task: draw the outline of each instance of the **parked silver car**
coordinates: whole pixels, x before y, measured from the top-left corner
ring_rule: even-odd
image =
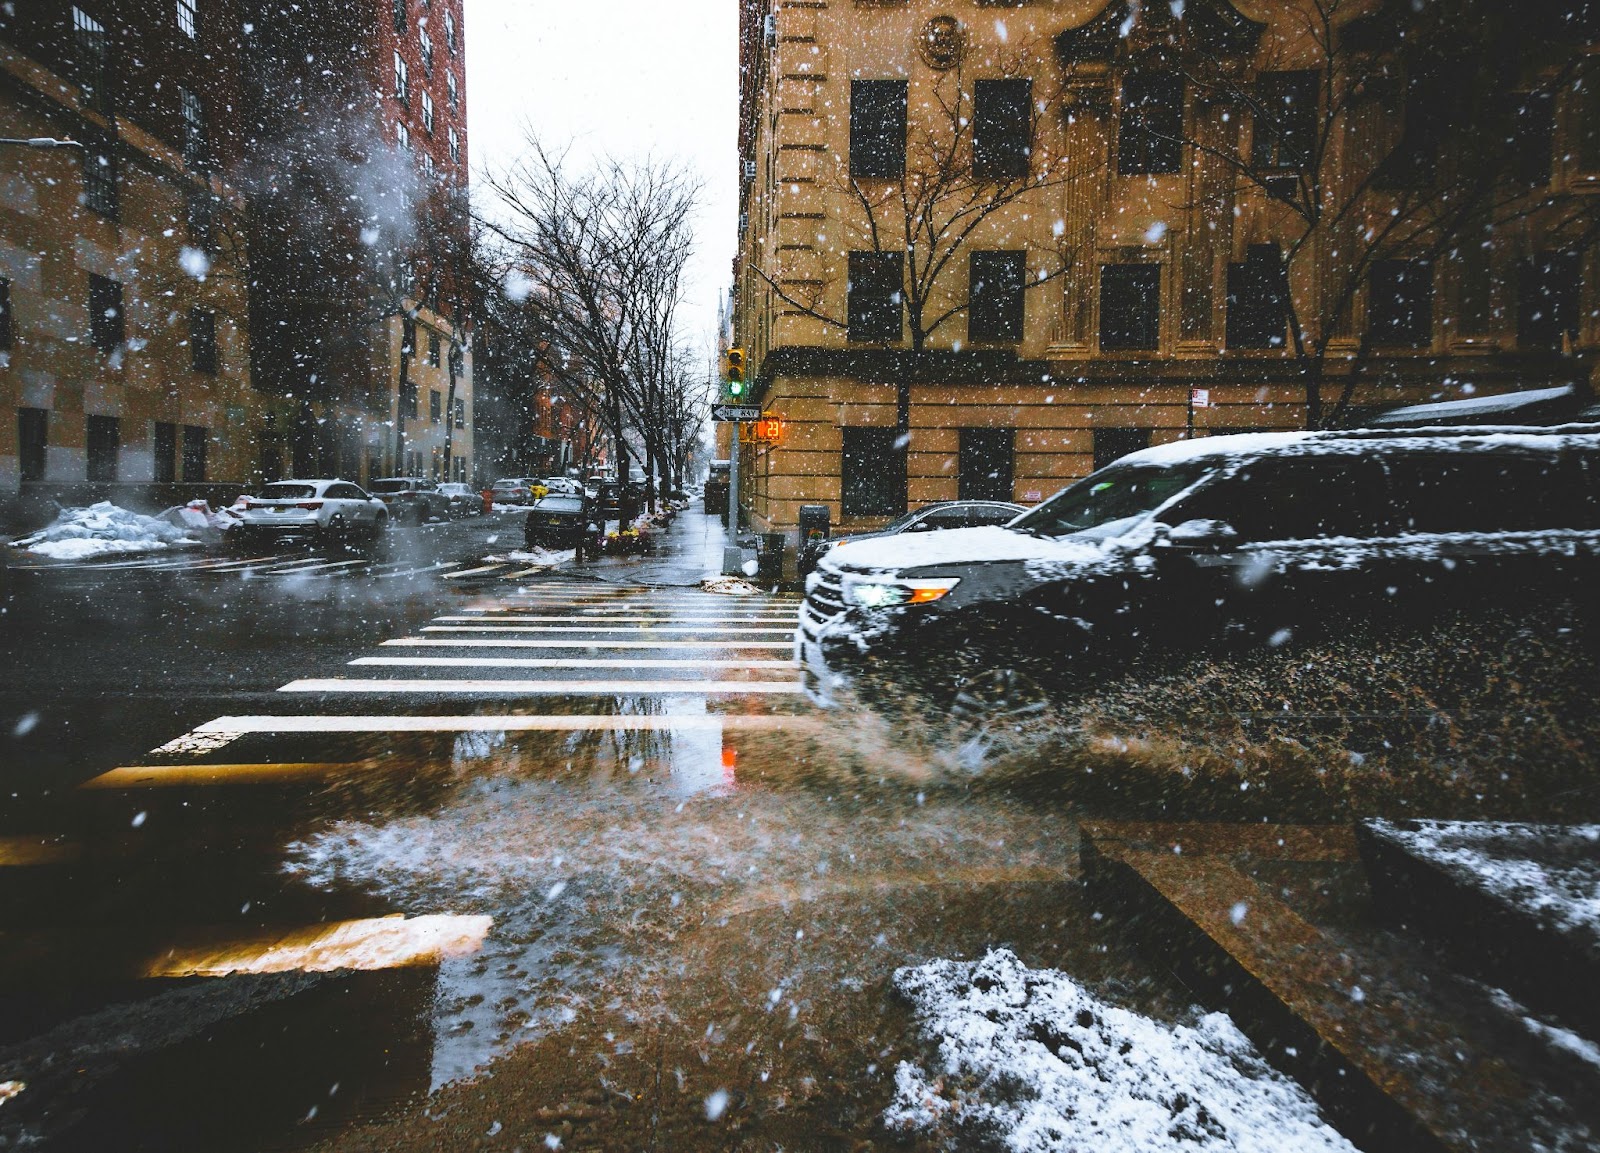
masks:
[[[277,541],[312,540],[334,546],[377,541],[389,524],[389,513],[383,502],[351,482],[337,479],[281,481],[265,485],[254,495],[244,497],[236,507],[240,523],[229,531],[229,543],[241,550]]]
[[[446,519],[450,516],[450,501],[434,483],[424,478],[410,477],[376,479],[370,482],[371,491],[386,505],[397,523],[411,522],[419,524],[429,520]]]

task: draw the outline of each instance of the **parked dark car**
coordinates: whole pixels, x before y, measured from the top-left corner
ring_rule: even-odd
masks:
[[[858,541],[829,551],[809,579],[796,646],[812,693],[824,705],[845,684],[872,685],[881,671],[921,676],[920,686],[951,709],[1006,709],[1132,654],[1215,644],[1278,644],[1368,623],[1415,626],[1439,610],[1480,607],[1489,614],[1542,597],[1562,598],[1587,612],[1600,563],[1600,425],[1555,428],[1248,434],[1186,441],[1136,452],[1065,489],[1009,525]]]
[[[429,520],[448,519],[451,511],[449,497],[441,493],[432,481],[416,477],[374,479],[368,486],[370,492],[384,502],[395,523],[422,523]]]
[[[1026,506],[1000,501],[959,500],[934,502],[910,511],[894,519],[880,529],[823,540],[805,542],[799,557],[799,571],[803,575],[813,570],[821,556],[831,548],[849,542],[893,535],[1006,524],[1026,511]]]
[[[596,516],[593,504],[584,496],[552,493],[536,501],[527,515],[525,525],[525,542],[527,547],[555,549],[577,548],[591,530],[591,522]]]
[[[486,511],[482,494],[463,482],[448,482],[439,485],[437,490],[449,500],[449,515],[453,517],[463,517],[481,515]]]
[[[706,513],[727,515],[730,481],[729,476],[730,460],[712,460],[703,493],[703,506]]]

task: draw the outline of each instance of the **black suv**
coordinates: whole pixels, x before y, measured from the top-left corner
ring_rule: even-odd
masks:
[[[1242,434],[1185,441],[1136,452],[1070,486],[1009,525],[847,543],[827,554],[809,579],[796,644],[811,695],[826,705],[844,684],[909,683],[959,705],[976,681],[1060,683],[1111,658],[1171,645],[1190,650],[1216,642],[1274,643],[1375,618],[1414,623],[1438,607],[1476,603],[1495,608],[1549,594],[1588,604],[1600,564],[1600,425],[1566,427]]]

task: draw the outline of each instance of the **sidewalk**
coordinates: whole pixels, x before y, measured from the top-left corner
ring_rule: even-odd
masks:
[[[703,580],[721,575],[724,546],[729,543],[728,535],[718,515],[704,513],[697,504],[677,514],[670,526],[657,534],[653,555],[639,557],[605,557],[572,565],[565,570],[576,576],[608,582],[668,587],[698,587]]]

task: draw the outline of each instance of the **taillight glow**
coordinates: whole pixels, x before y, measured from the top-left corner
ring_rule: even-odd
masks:
[[[324,502],[319,500],[299,502],[294,507],[307,510],[316,510],[321,508]]]

